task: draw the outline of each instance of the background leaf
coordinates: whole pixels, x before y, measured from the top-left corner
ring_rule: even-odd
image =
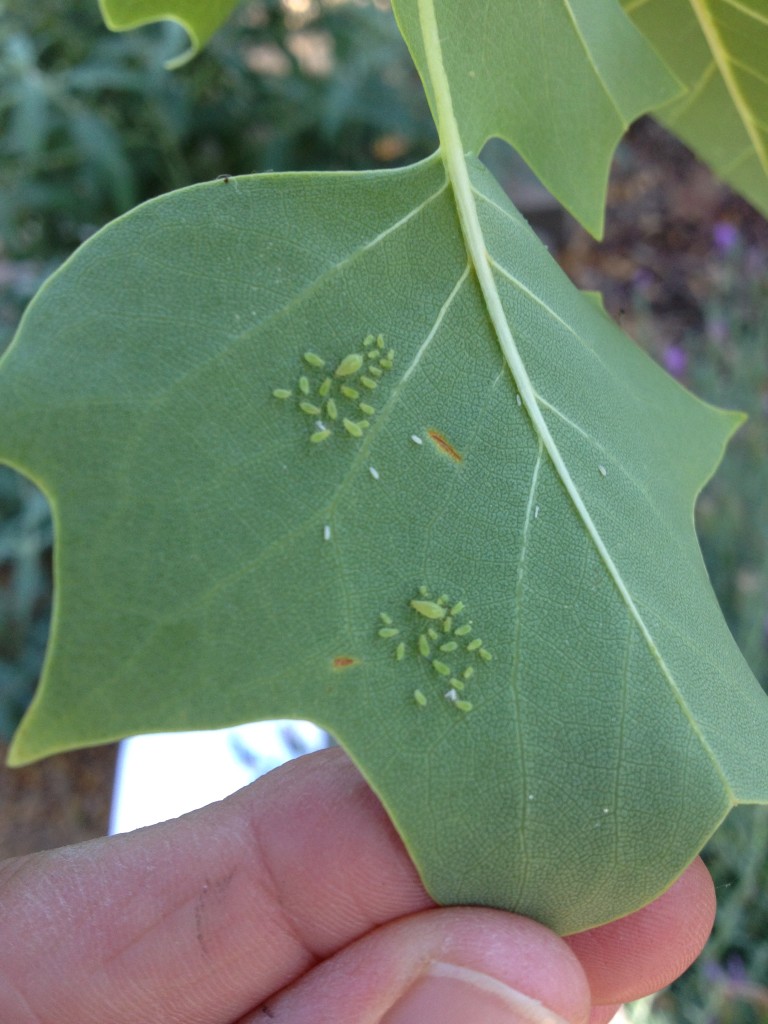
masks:
[[[768,8],[762,0],[622,0],[626,11],[689,91],[653,114],[682,140],[722,178],[764,214],[768,215],[768,78],[765,55],[768,51]]]
[[[601,549],[565,489],[514,387],[467,256],[443,165],[435,159],[404,171],[363,174],[262,176],[200,186],[149,203],[98,234],[41,290],[4,361],[0,378],[2,457],[37,480],[53,502],[57,536],[54,634],[43,686],[13,745],[16,762],[134,732],[222,725],[262,717],[308,717],[335,733],[380,794],[437,900],[511,907],[567,932],[596,924],[648,902],[681,871],[735,801],[768,797],[764,748],[767,703],[726,631],[703,568],[692,526],[692,502],[739,419],[694,400],[635,347],[593,303],[576,292],[479,164],[470,161],[472,184],[500,294],[543,415],[595,526]]]
[[[478,153],[489,137],[500,137],[516,148],[550,191],[596,236],[601,236],[608,173],[615,146],[632,120],[677,95],[681,88],[617,4],[597,0],[557,0],[544,4],[520,0],[487,0],[468,18],[466,4],[456,0],[439,0],[435,7],[443,54],[464,150]],[[420,0],[393,0],[393,9],[434,108],[434,84],[430,81],[420,22]]]
[[[238,4],[240,0],[99,0],[103,18],[108,27],[116,31],[133,29],[163,19],[174,20],[183,26],[190,36],[190,48],[178,57],[168,63],[169,68],[177,67],[192,58],[227,18]]]

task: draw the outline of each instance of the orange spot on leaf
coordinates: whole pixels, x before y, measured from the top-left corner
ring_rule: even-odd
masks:
[[[345,669],[353,666],[359,663],[359,659],[354,658],[347,656],[339,656],[333,659],[332,665],[334,669]]]
[[[459,462],[463,461],[463,456],[449,443],[445,437],[436,430],[431,429],[427,431],[429,437],[437,447],[455,461]]]

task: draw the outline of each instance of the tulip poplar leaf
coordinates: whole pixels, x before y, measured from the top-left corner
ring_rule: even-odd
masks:
[[[693,498],[716,464],[738,417],[706,406],[677,386],[568,281],[476,160],[464,164],[493,282],[519,362],[512,368],[462,234],[455,195],[441,158],[401,171],[360,174],[260,176],[198,186],[146,204],[96,235],[46,284],[30,309],[0,371],[0,440],[3,458],[39,482],[55,511],[57,592],[53,634],[42,687],[13,744],[16,762],[137,732],[220,726],[257,718],[304,717],[327,727],[351,754],[382,799],[437,900],[515,908],[567,933],[632,910],[657,894],[682,870],[735,801],[766,797],[766,702],[727,632],[708,583],[692,527]],[[334,434],[316,445],[299,401],[322,403],[323,370],[306,365],[308,350],[333,369],[380,332],[395,360],[374,393],[376,412],[360,438],[325,417]],[[494,657],[458,652],[478,667],[459,698],[472,706],[466,713],[444,696],[457,652],[417,656],[407,617],[443,630],[447,615],[424,616],[443,591],[470,609],[474,631]],[[442,437],[461,461],[411,437]],[[380,637],[382,609],[400,634]]]
[[[189,35],[190,45],[188,49],[168,63],[169,69],[179,67],[194,57],[238,5],[239,0],[99,0],[102,16],[107,26],[114,31],[123,31],[133,29],[162,20],[172,20],[181,25]]]
[[[335,735],[379,795],[436,901],[514,909],[568,934],[641,908],[671,884],[737,802],[768,802],[768,702],[729,634],[710,586],[693,529],[693,504],[742,418],[696,400],[636,347],[593,300],[574,288],[476,157],[488,133],[506,136],[509,125],[484,72],[467,100],[463,93],[481,38],[467,18],[463,61],[455,40],[464,25],[453,2],[396,0],[397,15],[425,80],[441,141],[437,155],[399,171],[229,177],[152,200],[97,233],[42,287],[0,363],[0,459],[36,480],[51,501],[55,528],[55,602],[43,680],[12,745],[13,763],[141,732],[218,727],[256,719],[309,718]],[[594,79],[615,99],[592,3],[576,0],[548,7],[572,19],[559,66],[569,67],[575,36]],[[640,107],[670,83],[622,14],[600,2],[607,28],[649,73]],[[588,188],[570,199],[589,221],[614,119],[587,174]],[[477,6],[492,54],[509,4]],[[523,29],[534,6],[513,5]],[[630,95],[619,121],[639,107]]]
[[[624,8],[687,89],[686,93],[655,112],[655,116],[694,150],[719,175],[764,214],[768,215],[768,79],[765,62],[768,51],[768,5],[762,0],[624,0]]]

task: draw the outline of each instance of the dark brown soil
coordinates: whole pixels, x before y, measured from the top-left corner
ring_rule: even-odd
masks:
[[[559,261],[580,288],[602,292],[608,312],[622,323],[622,328],[657,354],[667,345],[678,343],[687,331],[701,329],[703,303],[712,290],[712,256],[716,249],[715,226],[730,225],[737,229],[743,242],[768,252],[768,221],[721,182],[678,141],[651,119],[642,119],[630,129],[614,160],[609,190],[604,241],[597,243],[571,220],[558,254]]]
[[[0,859],[79,842],[105,834],[108,826],[117,747],[110,746],[59,755],[33,765],[12,770],[5,765],[6,747],[0,747]]]

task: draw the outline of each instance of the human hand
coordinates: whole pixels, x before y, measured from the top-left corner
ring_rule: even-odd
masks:
[[[343,753],[336,748],[299,758],[222,802],[170,822],[127,834],[8,861],[0,866],[0,1024],[521,1024],[605,1024],[621,1003],[664,987],[697,956],[710,931],[714,912],[713,885],[701,861],[695,862],[669,891],[651,905],[619,921],[563,940],[532,920],[484,907],[435,908],[380,804]]]

